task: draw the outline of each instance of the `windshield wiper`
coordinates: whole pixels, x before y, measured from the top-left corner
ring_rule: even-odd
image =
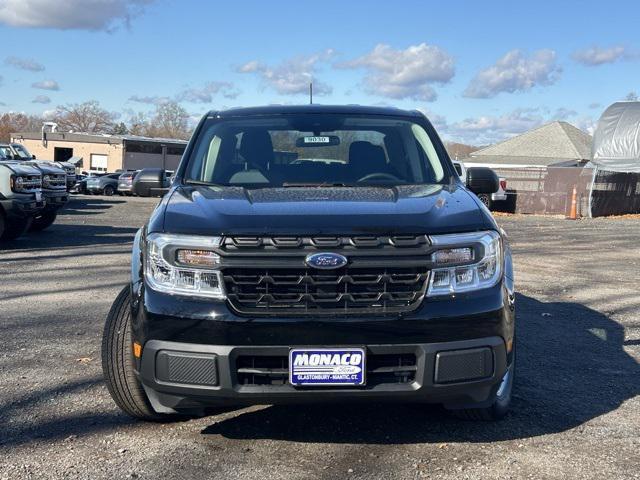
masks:
[[[282,185],[283,188],[302,188],[307,187],[312,188],[316,187],[320,188],[325,187],[350,187],[354,186],[345,183],[335,182],[311,183],[307,183],[303,182],[299,183],[293,182],[284,182]]]

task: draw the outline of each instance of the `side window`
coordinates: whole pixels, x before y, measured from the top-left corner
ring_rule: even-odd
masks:
[[[462,176],[462,169],[459,163],[454,163],[454,167],[457,173],[461,178]]]

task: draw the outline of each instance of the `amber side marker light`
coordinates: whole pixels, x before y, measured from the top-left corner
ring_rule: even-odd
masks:
[[[141,356],[142,351],[142,347],[139,343],[135,342],[133,342],[133,354],[135,358],[140,358]]]
[[[513,339],[506,341],[506,347],[507,353],[510,353],[512,351],[513,345]]]

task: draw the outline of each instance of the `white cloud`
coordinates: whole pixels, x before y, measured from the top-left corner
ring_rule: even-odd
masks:
[[[463,95],[472,98],[491,98],[502,92],[514,93],[527,91],[538,85],[551,85],[558,79],[562,69],[556,63],[556,53],[552,50],[540,50],[528,55],[520,50],[511,50],[493,65],[480,71],[469,84]]]
[[[474,118],[468,118],[450,125],[447,131],[449,135],[477,145],[488,144],[511,137],[542,125],[546,121],[541,114],[535,109],[517,109],[509,113],[498,116],[481,116]]]
[[[228,82],[222,82],[213,81],[206,83],[202,88],[188,88],[179,93],[176,97],[176,101],[180,102],[199,103],[212,103],[214,95],[220,94],[225,98],[230,99],[234,99],[239,95],[239,91],[235,89],[232,83]]]
[[[407,98],[424,101],[432,101],[438,98],[432,84],[446,84],[452,79],[455,73],[455,63],[453,58],[445,51],[439,47],[423,43],[418,45],[414,45],[402,50],[395,49],[388,45],[382,44],[376,45],[372,51],[362,56],[350,61],[337,64],[337,68],[363,68],[368,71],[363,81],[367,92],[371,94],[394,99],[403,99]]]
[[[0,23],[15,27],[92,30],[110,30],[119,25],[123,24],[128,26],[132,17],[136,16],[143,12],[145,6],[153,2],[155,0],[66,0],[62,1],[40,0],[0,0]]]
[[[32,103],[43,104],[47,104],[51,103],[51,98],[45,95],[37,95],[32,101]]]
[[[574,60],[586,66],[598,66],[603,64],[612,63],[620,60],[631,59],[638,56],[628,51],[624,46],[621,45],[604,48],[596,46],[575,51],[572,55]]]
[[[129,101],[139,103],[153,105],[162,105],[171,102],[180,102],[209,104],[213,102],[216,95],[220,95],[227,99],[235,99],[240,93],[231,82],[222,82],[212,81],[207,83],[202,88],[187,88],[172,97],[167,96],[147,95],[134,95],[129,97]]]
[[[560,107],[556,109],[552,115],[552,118],[556,120],[566,120],[570,118],[574,117],[578,114],[575,110],[563,107]]]
[[[148,96],[132,95],[128,100],[132,102],[140,103],[145,104],[160,105],[168,103],[173,100],[171,98],[162,96]]]
[[[553,110],[543,107],[538,108],[518,108],[501,115],[483,115],[476,117],[472,117],[453,123],[445,123],[437,128],[447,140],[474,145],[486,145],[495,143],[525,132],[556,120],[568,121],[582,130],[592,133],[595,121],[587,116],[579,116],[576,111],[563,107]]]
[[[58,83],[54,80],[43,80],[45,81],[36,82],[32,84],[32,88],[40,89],[45,90],[56,91],[60,90],[60,87]]]
[[[593,102],[588,105],[589,110],[590,109],[598,109],[602,107],[601,103],[597,102]]]
[[[281,95],[291,95],[306,94],[309,90],[309,84],[313,81],[313,90],[315,95],[326,95],[332,92],[332,87],[317,79],[318,64],[326,62],[332,58],[335,54],[334,50],[328,49],[321,52],[306,56],[299,56],[289,59],[278,65],[270,66],[255,60],[246,63],[235,69],[239,73],[254,74],[258,75],[264,85],[273,89]]]
[[[35,60],[16,57],[14,56],[10,56],[5,59],[5,64],[11,66],[24,70],[33,72],[37,72],[44,71],[45,67],[41,64],[35,61]]]

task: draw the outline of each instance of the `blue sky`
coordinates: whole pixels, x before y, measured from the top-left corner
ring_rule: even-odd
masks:
[[[306,82],[313,77],[317,103],[387,104],[426,111],[446,139],[478,144],[493,142],[555,119],[566,120],[584,129],[592,128],[604,107],[634,91],[640,93],[640,37],[637,32],[640,6],[636,1],[605,2],[575,1],[522,2],[340,1],[307,2],[299,1],[84,0],[0,0],[0,111],[48,112],[58,105],[95,99],[125,120],[132,112],[152,110],[156,104],[170,99],[179,101],[194,117],[214,108],[275,103],[307,103]]]

